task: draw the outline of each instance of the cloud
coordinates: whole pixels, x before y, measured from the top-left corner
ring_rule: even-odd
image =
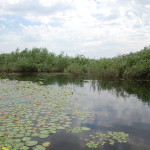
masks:
[[[7,1],[9,3],[6,3],[5,6],[5,11],[8,11],[4,13],[8,14],[6,13],[10,14],[17,15],[21,16],[19,15],[25,15],[25,16],[29,14],[33,14],[37,16],[38,15],[42,16],[46,16],[54,14],[58,12],[62,12],[68,10],[66,9],[71,9],[71,5],[67,3],[65,3],[61,1],[57,1],[57,3],[52,4],[48,6],[42,5],[41,4],[38,0],[33,1],[31,0],[25,0],[19,1],[19,0],[15,3],[13,3],[13,4]],[[7,7],[6,5],[7,4]]]
[[[20,36],[18,35],[14,32],[10,32],[8,36],[7,34],[2,34],[2,36],[0,38],[0,42],[3,42],[9,44],[9,41],[11,43],[12,42],[16,42],[20,41]]]
[[[2,24],[0,26],[0,31],[1,31],[5,30],[5,26],[6,25]]]
[[[138,0],[128,0],[124,1],[118,0],[83,0],[79,1],[75,0],[33,0],[35,1],[27,0],[1,0],[0,7],[2,8],[0,11],[1,15],[0,20],[5,27],[6,34],[9,35],[9,33],[16,32],[19,38],[16,47],[21,46],[27,47],[33,45],[38,45],[40,43],[49,49],[57,50],[60,49],[68,52],[68,49],[74,51],[83,53],[87,56],[94,57],[103,57],[101,56],[111,57],[116,55],[119,53],[128,53],[131,51],[136,51],[142,49],[144,46],[149,44],[150,38],[150,23],[149,19],[150,9],[150,3],[146,0],[142,1]]]

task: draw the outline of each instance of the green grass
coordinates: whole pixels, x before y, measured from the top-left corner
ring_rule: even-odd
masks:
[[[120,55],[116,57],[112,58],[90,59],[86,58],[82,55],[78,55],[74,57],[70,57],[62,52],[61,54],[57,55],[48,51],[46,48],[32,48],[32,50],[26,49],[19,52],[18,48],[15,52],[14,52],[7,54],[1,54],[0,57],[0,72],[61,72],[78,73],[76,74],[83,73],[94,74],[105,77],[122,78],[144,78],[149,79],[150,77],[150,47],[145,47],[145,48],[138,52],[125,55]]]

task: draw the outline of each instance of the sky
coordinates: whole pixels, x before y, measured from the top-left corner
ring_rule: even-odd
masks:
[[[118,55],[125,54],[138,51],[146,46],[150,45],[150,1],[148,0],[0,0],[0,53],[8,53],[14,51],[18,48],[22,50],[26,48],[31,49],[34,47],[46,47],[50,52],[54,52],[56,54],[60,54],[62,51],[66,54],[70,56],[74,56],[78,54],[91,58],[113,57]]]

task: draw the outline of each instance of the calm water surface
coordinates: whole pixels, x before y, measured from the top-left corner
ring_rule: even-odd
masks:
[[[41,81],[46,85],[50,84],[57,86],[63,86],[67,85],[75,87],[77,95],[76,96],[81,100],[80,107],[89,107],[88,111],[92,112],[95,116],[93,118],[87,119],[83,122],[77,121],[73,122],[75,126],[85,126],[91,128],[92,132],[103,131],[101,132],[113,131],[124,132],[129,134],[127,139],[128,143],[120,143],[116,142],[113,146],[105,143],[104,147],[100,147],[97,149],[108,150],[150,150],[150,81],[134,81],[112,80],[108,80],[100,79],[97,77],[78,76],[74,76],[67,74],[34,74],[30,75],[12,74],[0,74],[1,78],[6,78],[11,80],[28,81],[38,82]],[[82,134],[73,134],[62,131],[51,137],[50,138],[52,145],[49,149],[54,150],[88,150],[87,146],[81,142],[81,139],[87,135],[84,131]]]

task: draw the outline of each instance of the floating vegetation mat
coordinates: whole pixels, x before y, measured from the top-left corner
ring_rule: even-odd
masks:
[[[44,150],[49,149],[53,143],[48,140],[50,136],[60,131],[58,130],[63,130],[72,134],[79,134],[82,132],[88,132],[89,137],[87,136],[83,141],[87,147],[92,148],[96,148],[99,146],[103,146],[107,142],[112,145],[116,142],[125,143],[128,135],[123,132],[113,132],[109,131],[107,134],[101,133],[95,133],[95,135],[90,134],[90,128],[86,127],[73,127],[72,123],[76,119],[82,121],[90,117],[94,117],[91,113],[87,111],[87,108],[79,109],[75,103],[79,103],[78,99],[74,98],[74,90],[70,87],[57,87],[50,85],[46,86],[42,85],[42,82],[36,83],[20,81],[0,80],[0,149],[19,150],[26,150],[30,149],[37,150]],[[44,139],[42,144],[40,139]]]

